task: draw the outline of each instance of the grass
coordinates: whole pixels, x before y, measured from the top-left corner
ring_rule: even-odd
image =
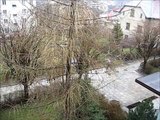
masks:
[[[128,60],[132,60],[136,59],[140,57],[137,49],[135,48],[130,48],[132,49],[128,48],[123,48],[122,54],[124,58]]]
[[[4,75],[4,71],[5,71],[2,64],[0,64],[0,83],[2,80]]]
[[[56,104],[45,105],[45,106],[41,107],[37,107],[37,106],[41,106],[43,104],[43,105],[45,104],[44,103],[39,103],[37,104],[39,105],[31,103],[33,104],[28,104],[21,106],[15,106],[15,107],[11,109],[7,109],[2,111],[0,111],[0,116],[1,120],[58,120],[60,115],[60,113],[56,108]]]
[[[99,43],[103,45],[105,44],[105,45],[109,44],[109,40],[108,40],[105,38],[100,38],[102,39],[98,39],[98,43]]]
[[[123,48],[123,54],[127,54],[132,53],[133,54],[137,54],[137,49],[135,48],[129,49],[131,48]]]

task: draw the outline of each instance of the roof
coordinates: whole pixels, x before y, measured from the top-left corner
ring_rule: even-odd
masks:
[[[157,73],[154,73],[150,75],[136,79],[136,82],[143,86],[144,87],[155,93],[160,96],[160,72],[155,72]]]
[[[113,9],[107,12],[100,15],[100,17],[105,17],[109,20],[114,20],[112,19],[116,20],[117,18],[118,13],[119,15],[120,8],[113,8]]]
[[[131,0],[131,1],[127,3],[123,6],[121,10],[126,6],[139,7],[142,9],[147,19],[148,18],[160,19],[160,0],[141,0],[143,1],[137,0]]]

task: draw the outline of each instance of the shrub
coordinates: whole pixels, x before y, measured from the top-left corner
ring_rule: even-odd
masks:
[[[133,110],[129,111],[128,120],[156,120],[157,118],[156,114],[156,110],[154,110],[153,105],[154,104],[150,101],[142,101],[142,103],[138,105],[135,109],[136,110]]]
[[[87,101],[89,102],[85,103],[85,105],[84,105],[76,112],[77,120],[107,120],[107,119],[104,115],[104,110],[99,106],[97,102],[93,101]]]
[[[160,63],[160,59],[156,59],[158,60],[152,60],[148,61],[148,63],[146,65],[144,72],[145,74],[149,74],[154,73],[160,71],[160,67],[159,69]]]
[[[109,120],[126,120],[127,115],[126,112],[123,111],[119,102],[114,100],[112,101],[110,101],[106,100],[104,96],[101,96],[100,98],[100,102],[101,108],[106,112],[104,113],[105,115],[108,119]]]
[[[128,48],[124,48],[122,52],[122,56],[124,60],[131,60],[136,59],[140,57],[138,53],[136,48],[131,48],[133,49]]]
[[[107,120],[107,119],[104,115],[104,111],[100,106],[99,99],[96,98],[98,98],[98,94],[92,86],[91,87],[90,80],[82,80],[81,79],[80,84],[80,85],[84,87],[81,87],[80,91],[80,103],[76,105],[76,109],[77,109],[75,113],[76,114],[75,119],[78,120]]]
[[[153,67],[158,67],[156,68],[160,67],[160,57],[159,59],[151,60],[147,63],[151,64]]]

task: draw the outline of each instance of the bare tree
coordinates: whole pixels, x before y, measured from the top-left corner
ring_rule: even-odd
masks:
[[[5,33],[3,36],[4,36],[2,40],[1,47],[1,53],[4,61],[11,72],[12,79],[15,79],[24,86],[24,97],[26,101],[29,97],[29,86],[33,81],[36,76],[36,69],[40,66],[39,59],[41,55],[40,51],[40,47],[43,37],[43,36],[40,37],[38,33],[38,29],[37,28],[32,26],[31,28],[27,30],[23,30],[9,36],[10,37],[5,37]]]
[[[63,81],[63,92],[62,96],[63,100],[63,119],[71,120],[78,104],[83,104],[83,99],[81,95],[82,91],[88,90],[87,85],[81,85],[82,75],[87,73],[90,67],[95,64],[94,62],[96,61],[100,53],[98,45],[96,42],[100,38],[97,31],[98,25],[96,21],[93,21],[94,16],[92,11],[78,0],[69,0],[66,2],[59,1],[52,5],[48,5],[41,8],[36,8],[35,17],[36,15],[36,22],[35,26],[28,30],[24,32],[20,32],[15,36],[4,43],[2,47],[2,53],[6,60],[6,64],[10,63],[15,70],[16,79],[21,81],[19,82],[23,84],[25,91],[24,89],[25,98],[28,99],[29,85],[33,82],[35,78],[39,77],[39,71],[45,70],[42,75],[53,75],[55,70],[60,66],[62,67],[62,77],[64,77]],[[8,58],[4,56],[6,55],[13,56]],[[78,72],[79,77],[74,76],[73,73],[77,75]],[[76,98],[73,96],[78,96],[78,103]],[[72,64],[74,59],[76,64]],[[47,72],[48,68],[51,72]],[[61,96],[58,97],[61,98]]]
[[[149,59],[152,55],[152,53],[157,43],[158,36],[160,35],[159,28],[158,26],[152,26],[154,25],[149,22],[146,22],[144,25],[144,27],[142,33],[138,33],[138,31],[135,37],[136,41],[137,41],[137,45],[139,53],[143,58],[143,68],[144,70]]]

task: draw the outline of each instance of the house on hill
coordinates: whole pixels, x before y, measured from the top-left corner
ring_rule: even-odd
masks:
[[[119,22],[121,26],[124,35],[124,39],[128,40],[129,39],[133,37],[135,32],[139,32],[139,33],[143,31],[143,28],[144,22],[149,22],[155,26],[159,24],[160,26],[160,0],[149,0],[135,1],[136,0],[127,3],[120,9],[119,14]]]

